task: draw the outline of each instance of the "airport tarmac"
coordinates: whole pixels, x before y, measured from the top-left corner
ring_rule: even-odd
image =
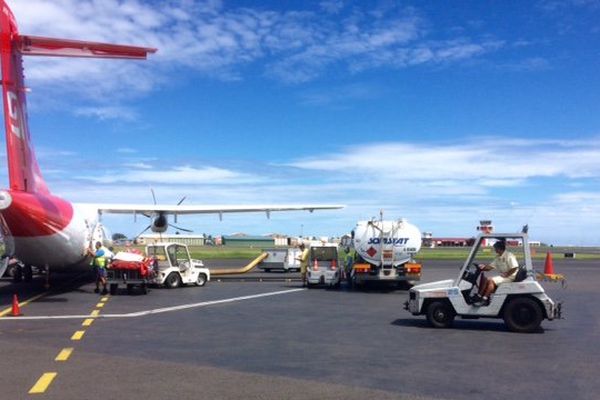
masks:
[[[509,333],[501,320],[457,320],[453,329],[441,330],[430,328],[423,317],[414,317],[402,308],[407,292],[378,290],[354,292],[344,290],[302,289],[295,273],[253,273],[245,279],[213,280],[203,288],[152,289],[148,295],[99,296],[93,293],[93,284],[79,276],[54,277],[53,290],[21,308],[24,317],[0,317],[0,398],[88,399],[125,398],[162,399],[166,398],[249,399],[430,399],[516,398],[547,399],[597,399],[600,387],[597,377],[600,360],[600,312],[595,308],[600,302],[598,261],[555,259],[555,271],[567,275],[567,288],[555,283],[543,284],[553,299],[563,301],[564,320],[542,322],[543,331],[532,334]],[[9,307],[13,292],[17,292],[21,301],[44,293],[42,277],[29,285],[0,280],[0,312]],[[429,261],[424,265],[423,282],[455,277],[461,264],[455,261]],[[243,259],[227,265],[244,265]],[[28,394],[34,388],[41,393]]]

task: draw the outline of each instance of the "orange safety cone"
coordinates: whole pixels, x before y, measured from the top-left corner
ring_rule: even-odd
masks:
[[[555,275],[554,269],[553,266],[553,261],[552,254],[551,252],[547,252],[545,263],[544,274],[547,275]]]
[[[17,316],[21,316],[23,315],[20,310],[19,302],[16,294],[14,294],[13,297],[12,307],[12,311],[11,316],[15,317]]]

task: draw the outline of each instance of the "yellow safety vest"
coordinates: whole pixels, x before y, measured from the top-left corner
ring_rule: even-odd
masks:
[[[105,255],[101,256],[99,257],[94,257],[93,261],[93,265],[100,268],[105,268],[107,263],[107,260],[106,255],[108,251],[106,248],[102,247],[98,250],[103,250]]]

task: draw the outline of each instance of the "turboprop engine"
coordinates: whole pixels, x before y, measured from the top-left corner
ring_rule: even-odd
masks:
[[[152,231],[153,232],[158,233],[162,233],[166,231],[169,225],[167,216],[162,213],[157,213],[151,216],[151,223],[150,227]]]
[[[421,231],[414,225],[409,223],[404,219],[393,221],[377,220],[367,221],[359,221],[356,226],[351,235],[354,249],[366,262],[378,266],[389,265],[396,266],[408,262],[421,249]]]

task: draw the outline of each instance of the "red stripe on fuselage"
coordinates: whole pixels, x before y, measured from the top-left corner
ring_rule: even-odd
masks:
[[[19,237],[29,237],[46,236],[62,232],[69,224],[73,217],[73,208],[71,203],[55,196],[17,191],[8,191],[12,198],[12,202],[8,208],[0,212],[12,236]]]

